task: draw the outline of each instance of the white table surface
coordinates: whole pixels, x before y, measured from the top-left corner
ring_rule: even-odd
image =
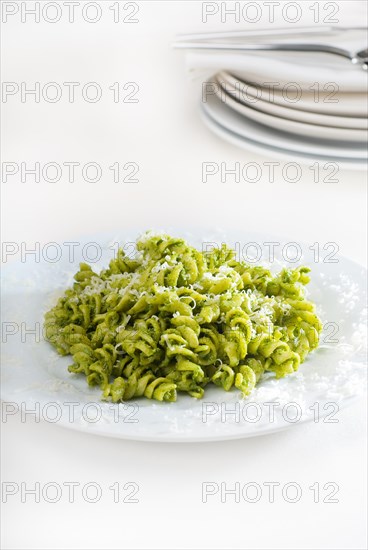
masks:
[[[111,2],[101,2],[104,17],[94,25],[82,20],[78,11],[75,23],[21,23],[17,15],[3,25],[3,81],[13,82],[99,82],[104,92],[102,100],[94,104],[79,99],[74,103],[21,102],[18,96],[10,97],[3,107],[3,161],[34,163],[99,162],[104,173],[99,183],[87,183],[78,175],[75,182],[21,182],[17,175],[3,185],[2,240],[23,243],[73,240],[76,236],[138,226],[157,227],[247,228],[311,243],[337,242],[342,254],[365,264],[366,174],[339,170],[336,183],[314,182],[311,170],[303,166],[301,180],[293,184],[282,178],[283,162],[276,170],[276,181],[270,183],[264,163],[271,159],[242,151],[218,139],[205,128],[198,115],[198,83],[191,82],[186,75],[183,54],[167,47],[178,32],[235,28],[213,17],[206,25],[201,22],[202,2],[141,2],[138,24],[112,23]],[[338,424],[319,423],[297,426],[285,432],[253,439],[207,444],[158,444],[113,440],[75,432],[46,423],[22,422],[18,414],[2,424],[2,480],[15,483],[92,482],[101,485],[102,499],[94,504],[85,502],[77,490],[74,504],[63,497],[58,503],[20,501],[19,495],[11,497],[3,507],[3,548],[16,549],[136,548],[365,549],[365,481],[363,473],[366,456],[365,399],[338,414]],[[218,495],[201,502],[202,483],[269,482],[297,482],[303,490],[301,501],[291,504],[277,496],[274,503],[268,502],[266,491],[258,503],[228,501],[222,504]],[[259,163],[263,175],[257,183],[210,178],[206,184],[201,181],[202,162]],[[115,82],[137,82],[139,102],[135,104],[113,103],[108,87]],[[111,484],[133,482],[139,484],[139,504],[113,503]],[[139,164],[139,183],[113,183],[110,167],[114,162]],[[339,484],[338,503],[314,503],[309,487],[316,482]],[[340,24],[363,24],[363,2],[339,2]],[[299,24],[311,23],[310,2],[301,2],[303,17]],[[268,25],[265,18],[258,27]]]

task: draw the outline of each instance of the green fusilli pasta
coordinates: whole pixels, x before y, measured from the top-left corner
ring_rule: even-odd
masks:
[[[131,259],[120,249],[107,268],[96,274],[86,263],[81,263],[73,284],[45,316],[46,337],[60,355],[71,355],[73,359],[69,372],[84,375],[89,385],[101,387],[103,399],[118,402],[140,397],[165,401],[176,401],[178,390],[200,399],[207,384],[214,384],[228,391],[236,387],[245,396],[249,395],[265,372],[273,372],[278,378],[295,372],[310,352],[317,347],[322,325],[315,312],[315,305],[305,299],[305,286],[309,281],[309,268],[284,269],[275,276],[265,267],[249,265],[236,259],[234,251],[225,246],[201,253],[181,239],[147,232],[137,242],[137,254]]]

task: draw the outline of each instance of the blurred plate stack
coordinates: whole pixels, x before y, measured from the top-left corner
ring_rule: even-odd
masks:
[[[236,51],[238,47],[247,49],[250,37],[228,37],[221,44],[217,38],[215,47],[209,38],[195,43],[186,42],[185,46],[188,50],[187,63],[193,76],[202,79],[201,115],[206,125],[215,133],[224,139],[246,150],[284,160],[289,159],[309,164],[316,161],[337,163],[341,168],[362,169],[366,168],[368,123],[367,64],[355,64],[349,58],[320,51]],[[364,29],[327,28],[319,32],[301,33],[284,37],[268,37],[268,43],[286,45],[300,42],[316,44],[343,45],[347,52],[357,52],[363,50],[367,35]],[[264,36],[251,36],[252,47],[261,47],[265,40]]]

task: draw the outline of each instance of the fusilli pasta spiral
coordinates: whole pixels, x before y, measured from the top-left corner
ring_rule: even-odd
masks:
[[[245,396],[250,394],[265,372],[274,372],[277,378],[293,373],[317,345],[322,326],[312,303],[306,300],[304,287],[309,281],[309,268],[284,269],[275,276],[265,267],[249,265],[235,259],[235,252],[224,245],[211,251],[201,252],[190,246],[182,239],[164,235],[155,235],[148,232],[137,241],[137,254],[130,259],[121,248],[107,268],[96,274],[89,265],[81,263],[72,288],[67,290],[45,317],[46,337],[60,355],[72,355],[73,363],[69,368],[70,373],[84,374],[89,385],[101,387],[103,398],[115,402],[141,397],[163,401],[176,401],[178,390],[200,399],[207,384],[214,384],[228,391],[235,387]]]

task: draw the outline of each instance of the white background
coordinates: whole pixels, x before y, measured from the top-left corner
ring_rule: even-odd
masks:
[[[79,235],[139,226],[152,227],[244,228],[313,243],[337,242],[343,255],[365,264],[366,174],[339,170],[336,183],[314,182],[312,170],[303,166],[299,182],[286,181],[282,174],[283,163],[275,170],[276,180],[270,183],[264,162],[269,159],[244,152],[210,134],[198,117],[200,84],[188,80],[183,55],[169,47],[176,33],[227,28],[255,28],[244,21],[237,25],[229,18],[225,26],[217,15],[202,23],[202,2],[139,2],[138,24],[113,23],[112,2],[100,2],[103,18],[93,25],[85,21],[76,7],[75,23],[68,23],[65,5],[60,23],[21,21],[19,12],[3,25],[3,80],[9,82],[81,82],[99,82],[104,93],[100,102],[87,103],[77,90],[75,103],[69,103],[66,95],[57,103],[28,99],[23,104],[18,93],[3,103],[3,161],[28,164],[71,161],[100,163],[104,175],[98,183],[84,182],[78,170],[74,184],[67,181],[35,183],[30,176],[22,183],[18,173],[2,185],[2,240],[23,243],[75,240]],[[151,444],[106,439],[70,431],[46,423],[22,422],[17,415],[2,424],[2,477],[4,481],[35,483],[78,481],[82,484],[94,481],[102,487],[102,499],[94,504],[84,502],[78,489],[73,505],[64,498],[58,503],[34,503],[31,497],[23,504],[17,494],[3,508],[3,548],[144,548],[361,549],[365,547],[365,408],[363,401],[338,414],[339,423],[297,426],[286,432],[251,440],[203,444]],[[298,504],[287,503],[279,496],[269,504],[266,489],[259,503],[236,502],[230,497],[222,504],[219,494],[201,503],[202,482],[218,483],[277,482],[298,482],[304,492]],[[219,176],[202,183],[202,162],[244,163],[258,161],[263,174],[259,182],[221,182]],[[114,503],[109,485],[133,481],[140,485],[138,504]],[[113,103],[110,87],[114,82],[139,84],[138,104]],[[338,504],[314,503],[310,487],[314,482],[339,484]],[[339,23],[364,25],[363,2],[339,2]],[[114,183],[110,167],[114,162],[139,164],[138,183]],[[312,24],[311,2],[299,2],[303,15],[299,25]],[[262,12],[259,28],[269,25],[266,7],[261,3]],[[279,17],[275,23],[281,27],[288,24]]]

